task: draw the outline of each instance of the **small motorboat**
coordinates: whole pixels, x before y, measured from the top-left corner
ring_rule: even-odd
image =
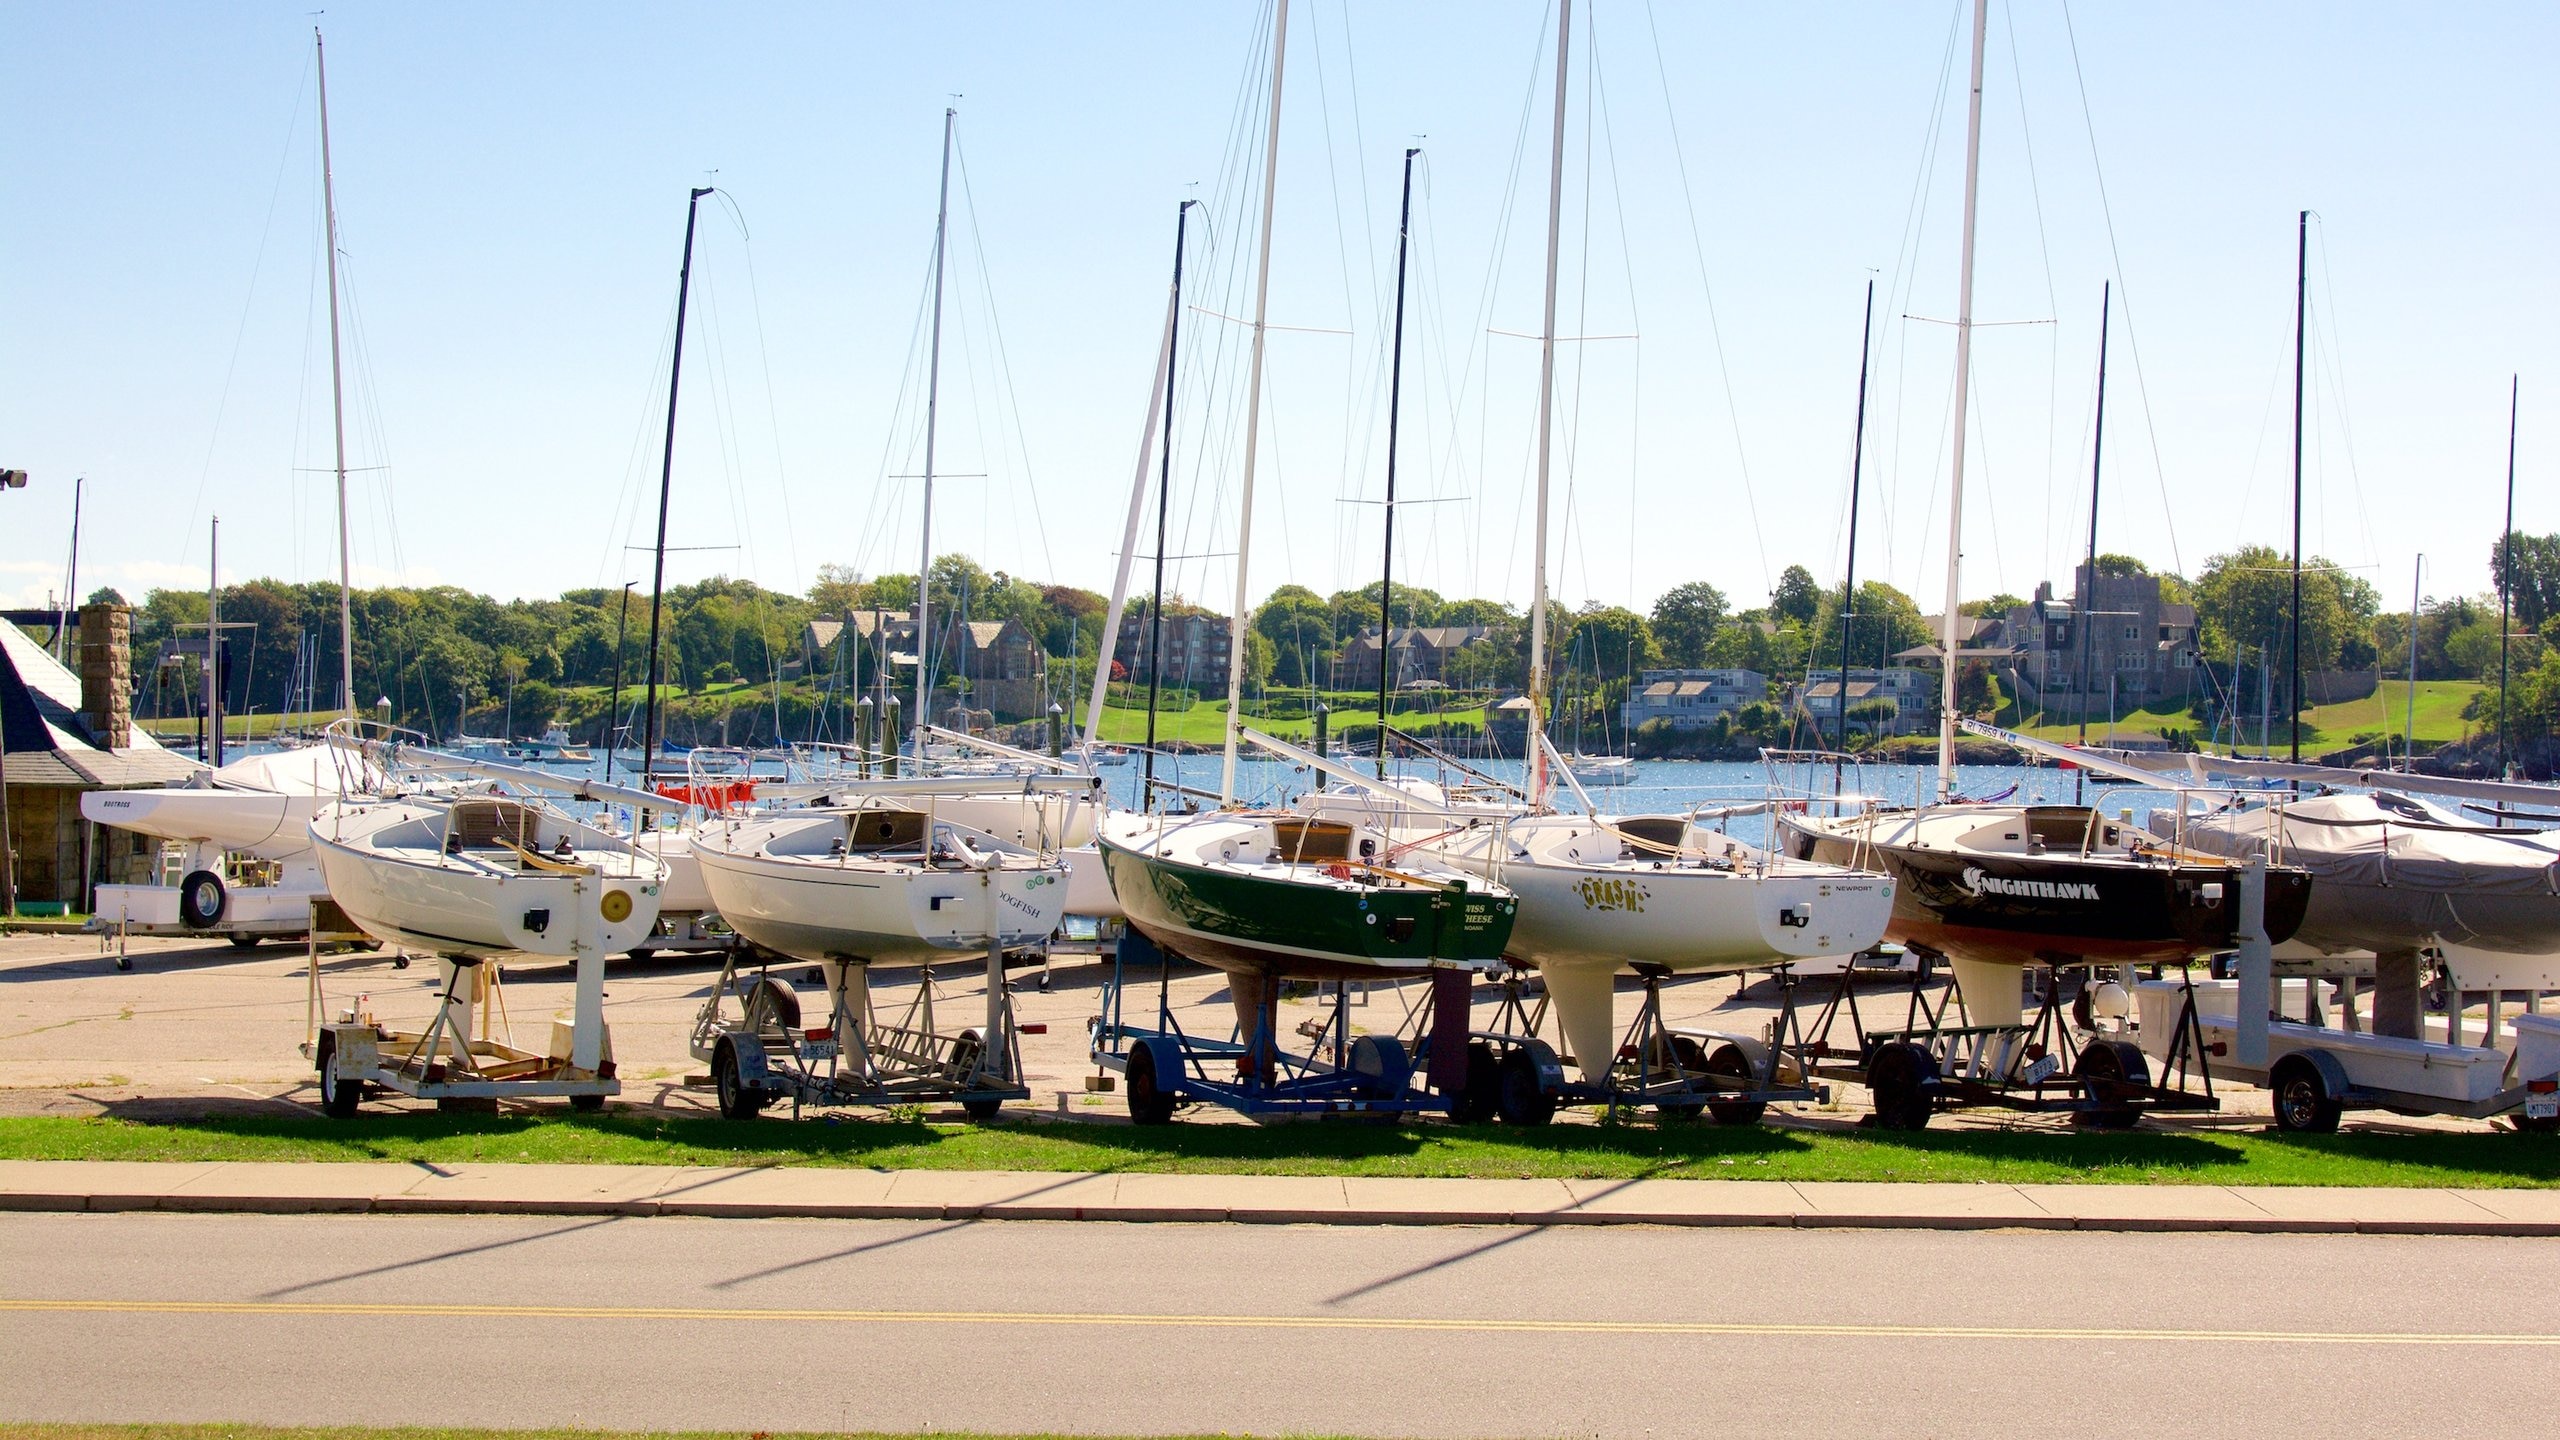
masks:
[[[622,838],[527,799],[478,792],[448,798],[394,795],[347,798],[324,808],[308,827],[330,895],[356,924],[377,938],[439,955],[477,958],[510,953],[564,956],[623,953],[641,945],[654,932],[667,876],[666,862]]]

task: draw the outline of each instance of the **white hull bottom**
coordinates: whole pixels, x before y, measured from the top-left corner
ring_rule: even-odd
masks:
[[[1012,947],[1041,943],[1055,932],[1066,910],[1070,883],[1066,865],[1008,855],[986,866],[924,865],[912,858],[839,857],[824,852],[822,838],[842,830],[841,817],[750,821],[697,834],[694,845],[714,905],[726,923],[754,944],[803,960],[861,960],[876,964],[919,964],[957,953],[983,953],[994,944]],[[818,853],[794,853],[815,843]]]
[[[479,957],[516,953],[567,957],[586,949],[621,954],[640,945],[655,931],[664,871],[654,858],[615,848],[611,836],[546,817],[535,838],[546,855],[563,832],[571,839],[579,873],[559,873],[524,864],[510,851],[475,847],[448,854],[441,847],[447,821],[443,809],[431,805],[384,802],[343,806],[315,819],[310,831],[328,893],[355,923],[377,938],[439,955]],[[497,802],[474,800],[462,804],[486,806]]]

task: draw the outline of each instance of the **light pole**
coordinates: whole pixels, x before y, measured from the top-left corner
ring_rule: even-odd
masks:
[[[17,886],[14,863],[14,846],[11,835],[6,774],[6,732],[0,732],[0,919],[15,918]],[[0,491],[25,488],[29,477],[23,469],[0,470]]]

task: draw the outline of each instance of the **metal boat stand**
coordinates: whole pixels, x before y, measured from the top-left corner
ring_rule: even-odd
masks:
[[[850,958],[819,961],[816,984],[775,973],[777,965],[804,971],[805,965],[762,951],[731,950],[695,1022],[690,1051],[710,1065],[709,1081],[725,1119],[748,1120],[780,1100],[790,1101],[794,1119],[807,1107],[959,1104],[972,1119],[992,1119],[1005,1101],[1031,1098],[1022,1076],[1019,1035],[1028,1028],[1016,1020],[1001,946],[992,946],[986,958],[986,1012],[982,1025],[946,1032],[935,1017],[935,979],[931,967],[919,968],[915,992],[893,1022],[883,1023],[872,1006],[868,962]],[[808,1025],[811,1016],[825,1016],[823,1025]]]
[[[2177,1044],[2163,1069],[2177,1072],[2173,1083],[2154,1083],[2147,1056],[2129,1035],[2076,1030],[2062,980],[2067,971],[2086,971],[2093,983],[2100,969],[2073,957],[2056,957],[2037,969],[2038,1004],[2030,1018],[2018,1025],[1969,1025],[1961,997],[1952,984],[1932,1001],[1927,987],[1938,955],[1914,945],[1923,962],[1913,974],[1900,1027],[1867,1029],[1853,990],[1854,968],[1845,969],[1813,1025],[1807,1047],[1816,1075],[1866,1085],[1874,1098],[1875,1125],[1890,1129],[1920,1130],[1940,1110],[1989,1106],[2033,1113],[2066,1113],[2095,1128],[2127,1128],[2149,1111],[2218,1111],[2190,982],[2181,1011]],[[1851,1030],[1850,1045],[1834,1043],[1837,1024],[1845,1012]]]
[[[1259,1119],[1303,1115],[1387,1117],[1452,1109],[1465,1051],[1433,1045],[1428,1021],[1409,1049],[1403,1034],[1352,1034],[1349,985],[1343,982],[1322,983],[1320,1012],[1293,1028],[1303,1048],[1284,1042],[1278,1009],[1280,981],[1264,975],[1251,1021],[1241,1021],[1222,1039],[1185,1031],[1170,1000],[1171,957],[1134,926],[1120,940],[1101,997],[1101,1011],[1088,1022],[1090,1058],[1101,1074],[1094,1088],[1108,1088],[1109,1071],[1125,1075],[1129,1113],[1137,1124],[1165,1124],[1179,1108],[1210,1103]],[[1444,1034],[1463,1035],[1471,972],[1457,968],[1430,971],[1433,1001],[1428,1007]],[[1130,1020],[1127,1010],[1131,988],[1144,987],[1151,967],[1156,994],[1152,1024]],[[1254,983],[1251,977],[1230,976],[1230,983]],[[1428,1061],[1417,1074],[1416,1053]]]
[[[1549,1007],[1545,994],[1527,998],[1527,971],[1514,965],[1496,979],[1502,994],[1489,1024],[1471,1031],[1466,1085],[1453,1119],[1533,1125],[1546,1123],[1561,1104],[1605,1106],[1611,1118],[1650,1104],[1665,1123],[1695,1120],[1703,1113],[1721,1124],[1757,1124],[1771,1101],[1820,1102],[1829,1099],[1828,1087],[1814,1083],[1795,999],[1796,979],[1784,967],[1776,971],[1782,994],[1780,1013],[1763,1035],[1671,1026],[1662,1015],[1661,986],[1672,973],[1663,966],[1636,965],[1645,996],[1600,1081],[1566,1079],[1565,1065],[1579,1063],[1561,1055],[1546,1039]]]

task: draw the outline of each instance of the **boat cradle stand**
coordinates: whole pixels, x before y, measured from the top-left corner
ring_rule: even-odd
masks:
[[[1170,999],[1172,957],[1133,925],[1119,941],[1097,1014],[1089,1022],[1090,1058],[1099,1071],[1125,1075],[1128,1112],[1137,1124],[1165,1124],[1179,1108],[1206,1103],[1258,1118],[1331,1115],[1390,1118],[1409,1114],[1449,1112],[1463,1093],[1463,1044],[1433,1045],[1430,1031],[1463,1038],[1473,971],[1457,966],[1431,968],[1428,1004],[1418,1004],[1396,1034],[1352,1034],[1350,1021],[1351,991],[1347,981],[1319,984],[1320,1012],[1294,1028],[1307,1045],[1301,1052],[1282,1042],[1278,1008],[1280,981],[1265,975],[1251,1021],[1238,1023],[1225,1039],[1193,1034],[1182,1027]],[[1127,1018],[1127,995],[1152,968],[1157,1011],[1150,1025]],[[1410,1047],[1403,1031],[1415,1031]]]
[[[1550,1007],[1544,993],[1530,997],[1527,968],[1509,962],[1497,979],[1501,996],[1490,1022],[1470,1032],[1467,1082],[1453,1120],[1531,1125],[1546,1124],[1560,1105],[1602,1105],[1612,1118],[1649,1104],[1663,1123],[1678,1123],[1708,1116],[1723,1125],[1757,1124],[1771,1102],[1827,1102],[1830,1088],[1813,1081],[1795,1005],[1795,977],[1779,969],[1782,1002],[1778,1016],[1761,1035],[1669,1025],[1662,1013],[1661,988],[1672,972],[1656,964],[1633,965],[1645,997],[1600,1079],[1567,1079],[1568,1060],[1547,1039]]]
[[[1946,957],[1924,946],[1910,945],[1922,962],[1912,970],[1901,1025],[1868,1029],[1854,991],[1855,967],[1845,968],[1810,1030],[1808,1049],[1815,1075],[1866,1085],[1874,1099],[1874,1125],[1890,1129],[1921,1130],[1937,1111],[1990,1106],[2033,1113],[2067,1113],[2093,1128],[2128,1128],[2149,1111],[2209,1112],[2219,1110],[2190,978],[2157,1084],[2143,1048],[2119,1028],[2077,1029],[2090,1020],[2065,1001],[2064,975],[2082,971],[2092,982],[2104,968],[2073,956],[2050,956],[2035,971],[2038,1002],[2031,1019],[2016,1025],[1967,1024],[1962,999],[1953,983],[1931,999],[1932,972]],[[1845,1017],[1850,1043],[1833,1039]]]
[[[509,1030],[497,964],[477,957],[439,956],[442,977],[436,1012],[423,1031],[405,1031],[377,1023],[362,997],[328,1019],[320,962],[326,930],[316,914],[307,939],[306,1038],[299,1048],[318,1073],[322,1109],[331,1119],[355,1117],[369,1086],[436,1102],[439,1109],[489,1109],[504,1099],[567,1098],[574,1110],[597,1111],[620,1089],[602,1009],[603,956],[590,946],[576,956],[572,1019],[552,1021],[547,1049],[536,1053],[495,1037],[492,1030]]]
[[[992,1119],[1006,1101],[1026,1101],[1019,1034],[1040,1029],[1017,1022],[1006,977],[1004,947],[997,942],[986,955],[986,1009],[982,1025],[946,1032],[937,1018],[933,969],[920,966],[913,994],[893,1020],[883,1020],[872,1003],[868,961],[846,956],[817,962],[815,983],[776,972],[781,966],[807,974],[806,964],[745,945],[727,952],[719,978],[698,1013],[691,1040],[691,1054],[708,1063],[721,1114],[731,1120],[749,1120],[779,1101],[789,1100],[795,1119],[806,1107],[959,1104],[972,1119]]]

